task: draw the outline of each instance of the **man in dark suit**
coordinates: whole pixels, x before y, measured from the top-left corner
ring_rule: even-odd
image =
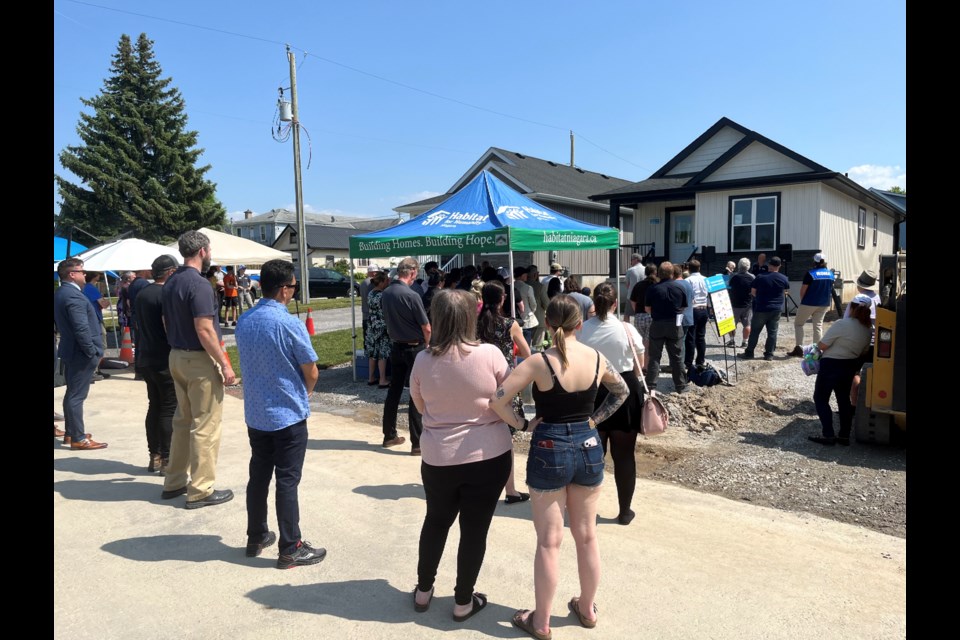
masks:
[[[59,357],[65,368],[66,391],[63,402],[66,434],[63,441],[74,450],[89,450],[106,448],[107,444],[93,441],[86,432],[83,417],[83,403],[87,397],[94,372],[104,352],[98,316],[92,304],[82,291],[85,282],[83,261],[76,258],[69,258],[59,263],[57,272],[62,284],[55,293],[54,306],[54,320],[60,334]]]

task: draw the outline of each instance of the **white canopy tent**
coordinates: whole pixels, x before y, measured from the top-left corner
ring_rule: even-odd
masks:
[[[272,259],[292,260],[289,253],[271,248],[254,241],[207,228],[202,228],[198,230],[210,239],[212,254],[212,263],[222,265],[260,265]],[[177,243],[172,243],[168,248],[179,254]]]
[[[74,257],[84,261],[84,268],[88,271],[135,271],[151,269],[152,262],[161,255],[168,254],[175,258],[178,264],[182,264],[182,259],[177,250],[165,246],[134,238],[125,238],[89,249]],[[53,266],[56,271],[58,262]]]

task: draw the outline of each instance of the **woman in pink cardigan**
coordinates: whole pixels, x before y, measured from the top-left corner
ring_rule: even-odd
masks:
[[[487,605],[487,595],[473,592],[485,553],[487,533],[500,495],[503,490],[512,466],[512,439],[508,426],[489,406],[488,400],[507,377],[508,364],[497,346],[476,341],[476,298],[471,292],[446,288],[436,294],[431,303],[431,341],[427,349],[417,355],[410,377],[410,396],[423,418],[423,432],[421,436],[421,473],[427,507],[419,542],[418,581],[414,594],[414,609],[419,612],[427,611],[435,591],[434,581],[449,530],[458,515],[461,527],[457,564],[458,570],[453,618],[457,622],[465,621]]]

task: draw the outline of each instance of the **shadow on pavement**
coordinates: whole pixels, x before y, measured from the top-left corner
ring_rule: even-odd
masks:
[[[369,450],[371,451],[380,450],[383,448],[366,441],[350,440],[308,439],[307,448],[311,450],[334,450],[357,451]]]
[[[183,499],[163,501],[160,497],[162,490],[162,480],[158,478],[158,482],[152,484],[144,482],[138,482],[133,477],[101,480],[66,480],[54,483],[54,490],[60,494],[64,499],[73,500],[81,500],[93,502],[111,502],[134,501],[146,502],[164,505],[183,507]]]
[[[60,458],[54,460],[54,470],[85,475],[96,475],[119,474],[159,478],[158,474],[147,472],[145,464],[141,467],[124,462],[108,459],[78,456],[89,456],[91,452],[82,452],[77,453],[78,457]],[[59,444],[56,448],[68,449],[69,448]]]
[[[261,557],[248,558],[244,555],[245,547],[232,547],[223,543],[221,536],[207,535],[162,535],[158,536],[131,538],[114,541],[101,546],[103,550],[120,557],[135,561],[148,562],[172,561],[201,562],[220,561],[256,568],[276,566],[276,555],[265,552]]]
[[[348,620],[397,624],[414,622],[422,626],[444,631],[451,631],[465,627],[499,638],[517,638],[520,632],[509,622],[518,607],[533,607],[533,593],[529,593],[529,602],[506,605],[489,601],[484,610],[462,623],[451,620],[454,603],[451,585],[438,585],[438,589],[447,591],[451,595],[434,597],[429,610],[423,613],[414,612],[412,603],[415,575],[411,575],[411,584],[409,590],[401,590],[388,584],[385,579],[356,580],[299,586],[270,585],[253,590],[246,594],[254,602],[273,609],[334,616]],[[552,627],[572,626],[575,621],[563,617],[564,609],[551,618]]]
[[[425,499],[424,491],[422,485],[418,483],[409,483],[401,485],[371,485],[354,487],[353,492],[380,500],[397,500],[405,498],[416,498]]]

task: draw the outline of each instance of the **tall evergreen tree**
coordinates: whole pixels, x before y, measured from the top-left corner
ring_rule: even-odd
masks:
[[[62,167],[81,180],[77,184],[55,173],[61,205],[58,227],[76,225],[95,235],[109,237],[132,230],[136,237],[156,242],[171,241],[185,231],[202,227],[220,228],[225,223],[225,211],[215,194],[216,185],[203,177],[211,165],[195,166],[204,149],[195,148],[198,132],[186,130],[187,118],[180,92],[171,86],[172,78],[161,78],[162,71],[153,54],[153,42],[141,33],[134,48],[129,35],[123,34],[112,62],[110,75],[98,96],[80,101],[93,112],[81,113],[77,131],[83,144],[66,147],[59,157]]]

